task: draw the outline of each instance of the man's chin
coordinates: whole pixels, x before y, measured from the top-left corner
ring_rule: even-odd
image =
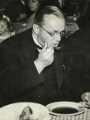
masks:
[[[54,48],[57,48],[59,45],[60,44],[54,44]]]
[[[56,44],[54,47],[55,50],[60,50],[61,48],[59,44]]]

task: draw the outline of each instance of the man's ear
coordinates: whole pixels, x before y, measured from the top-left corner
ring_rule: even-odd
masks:
[[[38,34],[39,32],[39,26],[37,24],[33,24],[33,29],[34,33]]]

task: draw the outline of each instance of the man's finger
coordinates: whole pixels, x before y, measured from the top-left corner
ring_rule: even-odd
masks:
[[[46,50],[48,47],[48,45],[46,41],[43,49],[44,50]]]

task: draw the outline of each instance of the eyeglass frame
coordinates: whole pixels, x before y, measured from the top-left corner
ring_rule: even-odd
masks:
[[[40,28],[42,28],[45,32],[49,34],[49,36],[54,37],[56,33],[57,34],[59,34],[62,38],[65,34],[65,30],[61,31],[60,33],[56,31],[52,33],[51,33],[44,28],[45,27],[40,26]]]

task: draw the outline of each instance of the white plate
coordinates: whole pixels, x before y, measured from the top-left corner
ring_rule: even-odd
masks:
[[[77,110],[78,110],[78,112],[69,114],[70,115],[74,115],[78,114],[83,113],[85,109],[81,107],[81,104],[76,102],[71,102],[66,101],[62,102],[54,102],[47,105],[47,107],[51,114],[58,115],[59,115],[59,113],[55,113],[51,111],[56,108],[61,108],[59,107],[64,108],[73,108]]]
[[[45,106],[42,105],[37,103],[25,102],[21,102],[19,103],[15,103],[5,106],[1,108],[0,109],[0,120],[19,120],[19,117],[25,107],[30,106],[30,108],[31,108],[36,119],[41,120],[50,120],[50,118],[48,110]]]

